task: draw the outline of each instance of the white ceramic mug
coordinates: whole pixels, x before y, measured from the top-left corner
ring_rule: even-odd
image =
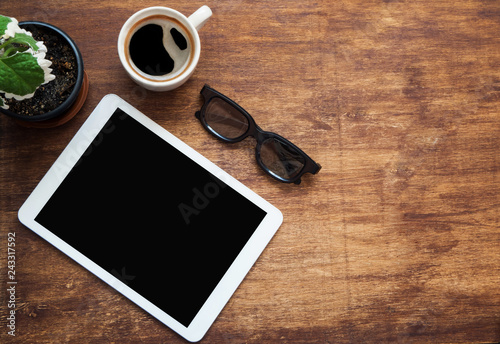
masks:
[[[213,13],[208,6],[202,6],[189,17],[185,16],[178,11],[165,7],[151,7],[138,11],[127,20],[121,29],[118,40],[118,51],[121,63],[131,78],[139,85],[149,90],[156,91],[166,91],[174,89],[185,83],[192,74],[199,60],[201,48],[198,32]],[[139,68],[133,60],[131,56],[130,43],[137,31],[149,24],[159,25],[163,30],[162,44],[167,54],[173,61],[173,70],[164,73],[156,67],[146,66],[150,69]],[[187,47],[179,47],[170,34],[173,29],[182,34]]]

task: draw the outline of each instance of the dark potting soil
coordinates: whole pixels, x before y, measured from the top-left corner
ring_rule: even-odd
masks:
[[[46,113],[55,109],[69,97],[76,83],[78,72],[78,68],[75,55],[71,47],[63,38],[58,35],[54,35],[52,30],[39,27],[29,26],[24,28],[31,32],[34,38],[38,41],[43,41],[47,49],[46,59],[52,61],[51,69],[55,79],[46,84],[39,87],[32,98],[27,99],[20,101],[13,99],[7,99],[6,103],[9,105],[9,110],[21,115],[32,116],[36,116]]]

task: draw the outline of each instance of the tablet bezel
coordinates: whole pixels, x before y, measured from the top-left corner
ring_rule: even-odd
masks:
[[[39,183],[19,210],[18,216],[20,221],[26,226],[139,306],[186,339],[193,342],[201,340],[223,308],[267,245],[283,221],[282,213],[276,208],[217,166],[122,99],[116,95],[110,94],[104,97]],[[216,287],[187,328],[183,325],[121,281],[55,235],[47,228],[35,221],[37,215],[85,151],[98,135],[105,135],[105,125],[118,107],[144,126],[174,147],[256,205],[264,210],[267,214],[219,282]]]

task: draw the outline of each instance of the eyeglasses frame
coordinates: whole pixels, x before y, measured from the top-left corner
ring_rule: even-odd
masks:
[[[255,155],[258,165],[268,174],[275,179],[285,183],[291,183],[300,184],[302,176],[306,173],[316,174],[320,171],[321,165],[315,162],[303,151],[291,142],[283,137],[275,133],[262,130],[256,123],[253,117],[233,100],[212,88],[206,83],[200,92],[204,99],[204,103],[201,109],[194,114],[198,118],[205,129],[220,140],[229,143],[236,143],[241,141],[250,136],[254,137],[257,142],[255,149]],[[268,168],[262,161],[260,153],[262,144],[269,138],[274,138],[291,147],[303,156],[305,163],[301,170],[293,177],[289,179],[281,177]],[[205,112],[207,107],[213,98],[219,98],[232,106],[248,119],[248,127],[245,133],[234,139],[226,138],[218,133],[208,125],[205,119]]]

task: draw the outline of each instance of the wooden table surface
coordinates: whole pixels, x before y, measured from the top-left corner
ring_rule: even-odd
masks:
[[[241,1],[74,0],[1,1],[0,12],[18,19],[48,21],[69,33],[81,49],[90,82],[88,99],[78,116],[61,127],[43,130],[23,128],[6,116],[0,116],[0,343],[185,343],[183,339],[18,222],[18,209],[103,96],[114,92],[279,208],[284,213],[284,223],[204,338],[203,343],[478,343],[500,341],[500,185],[500,0],[414,1],[393,0]],[[121,24],[134,12],[153,5],[166,5],[189,15],[204,3],[211,7],[214,15],[200,32],[203,53],[193,77],[179,89],[164,94],[145,91],[130,80],[119,62],[116,43]],[[289,138],[324,167],[318,175],[307,175],[300,186],[282,184],[265,175],[255,163],[253,138],[233,146],[219,142],[203,130],[193,113],[203,104],[199,92],[205,82],[226,94],[252,114],[261,127]],[[16,337],[7,335],[7,233],[16,234]]]

